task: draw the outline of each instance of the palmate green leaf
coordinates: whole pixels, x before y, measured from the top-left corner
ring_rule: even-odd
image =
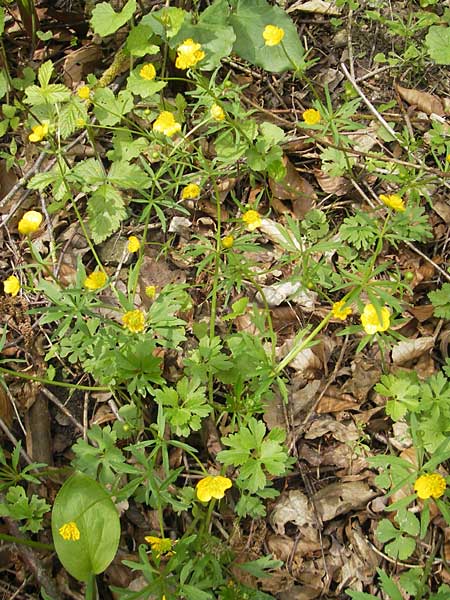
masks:
[[[434,308],[434,315],[438,318],[450,319],[450,283],[444,283],[441,289],[429,292],[428,296]]]
[[[295,26],[284,10],[279,7],[270,5],[264,0],[239,0],[235,12],[230,15],[229,22],[233,28],[236,36],[236,40],[233,47],[233,51],[246,60],[271,72],[280,72],[302,67],[304,55],[304,51]],[[263,31],[267,25],[274,25],[283,29],[285,33],[282,43],[276,46],[266,46],[263,36]]]
[[[96,5],[92,13],[91,19],[90,23],[95,33],[103,37],[105,37],[114,33],[131,19],[136,9],[137,5],[136,0],[128,0],[128,1],[121,11],[116,13],[109,2],[105,2]]]
[[[430,57],[438,64],[446,65],[450,65],[450,27],[431,26],[425,38],[425,43],[428,48]]]
[[[52,104],[65,102],[69,100],[71,96],[70,90],[64,84],[50,84],[45,87],[40,87],[36,85],[32,85],[26,88],[25,93],[24,103],[34,106],[38,106],[42,104]]]
[[[124,90],[118,93],[117,98],[111,89],[107,88],[99,88],[95,91],[94,100],[94,112],[101,125],[106,126],[113,126],[119,123],[126,114],[131,111],[134,105],[133,96],[129,90]]]
[[[82,581],[87,581],[92,575],[103,572],[114,558],[118,547],[120,536],[120,520],[116,509],[111,499],[104,489],[95,481],[80,473],[76,473],[67,480],[58,493],[55,500],[52,513],[52,533],[56,551],[61,562],[67,571],[74,577]],[[75,523],[80,533],[80,538],[76,540],[64,540],[59,531],[62,526],[71,522]]]
[[[88,202],[88,207],[89,225],[94,243],[98,244],[102,242],[119,228],[122,221],[126,216],[126,212],[123,199],[121,193],[109,184],[103,184],[93,193]]]
[[[131,164],[125,161],[115,161],[112,165],[108,175],[108,181],[118,187],[125,189],[143,190],[148,188],[151,184],[151,180],[143,170],[136,164]]]
[[[141,57],[147,55],[157,54],[159,50],[159,47],[149,42],[150,39],[153,34],[153,31],[151,27],[141,22],[131,30],[126,41],[125,47],[131,55]]]

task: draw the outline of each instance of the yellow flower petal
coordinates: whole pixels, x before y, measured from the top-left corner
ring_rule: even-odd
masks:
[[[87,85],[81,87],[77,90],[77,94],[79,97],[80,98],[84,100],[89,99],[90,95],[90,90],[89,86],[85,86]]]
[[[196,487],[198,499],[203,502],[208,502],[213,498],[220,499],[224,497],[226,490],[232,487],[232,483],[229,478],[221,476],[207,476],[199,481]]]
[[[25,212],[18,224],[18,230],[21,235],[27,235],[36,232],[39,228],[42,222],[43,218],[42,213],[33,210]]]
[[[234,237],[231,235],[227,235],[229,236],[224,236],[221,241],[222,245],[223,248],[228,249],[232,247],[234,243]]]
[[[145,288],[145,293],[148,298],[153,299],[156,295],[156,286],[152,285],[150,285]]]
[[[32,142],[39,142],[43,140],[46,136],[48,133],[49,128],[48,125],[48,121],[43,121],[42,124],[37,125],[33,127],[32,128],[32,133],[29,134],[28,139]]]
[[[361,316],[361,322],[365,332],[370,335],[372,335],[378,332],[386,331],[390,325],[390,310],[386,307],[382,307],[380,310],[380,318],[378,315],[375,306],[372,304],[367,304],[365,307]]]
[[[332,313],[335,318],[339,319],[344,321],[352,312],[352,310],[349,306],[344,308],[345,302],[344,300],[340,300],[342,301],[335,302],[332,307]]]
[[[65,524],[58,530],[60,535],[64,540],[69,541],[78,541],[80,538],[80,532],[75,522],[72,521]]]
[[[416,481],[414,485],[414,489],[420,499],[426,499],[431,497],[438,498],[444,494],[446,487],[446,481],[444,477],[437,473],[425,474],[420,476]]]
[[[152,127],[155,132],[161,133],[170,137],[181,131],[181,125],[176,121],[174,116],[171,112],[167,111],[162,111],[158,117],[154,122]]]
[[[147,64],[143,65],[139,72],[140,77],[146,80],[150,81],[154,79],[156,75],[156,70],[153,64],[151,63],[145,63]]]
[[[139,251],[141,244],[138,238],[137,237],[132,235],[128,239],[127,249],[129,253],[133,253]]]
[[[181,198],[184,199],[195,199],[199,197],[201,189],[200,188],[197,184],[193,183],[192,183],[184,187],[181,194]]]
[[[107,280],[107,275],[102,271],[94,271],[85,279],[83,284],[86,289],[92,290],[96,290],[104,286]]]
[[[248,231],[253,231],[262,225],[262,221],[261,216],[257,211],[253,210],[249,210],[243,214],[242,219],[245,224]]]
[[[274,46],[279,44],[282,40],[285,34],[284,30],[282,28],[272,25],[267,25],[264,30],[262,35],[265,41],[265,46]]]
[[[318,124],[321,120],[321,115],[319,111],[311,108],[312,109],[308,109],[303,112],[302,117],[304,121],[307,125],[314,125]]]
[[[17,295],[21,288],[20,283],[17,277],[13,275],[11,275],[3,282],[4,288],[4,293],[9,294],[14,297]]]
[[[386,195],[382,194],[378,197],[384,204],[395,211],[400,212],[404,212],[406,209],[404,203],[401,197],[397,194],[388,194]]]
[[[177,49],[177,56],[175,64],[176,67],[183,70],[194,66],[206,56],[203,50],[201,50],[201,44],[195,42],[190,38],[185,40]]]
[[[173,554],[172,547],[175,542],[170,538],[162,538],[154,536],[145,536],[145,541],[150,544],[152,550],[158,555],[164,554],[169,555]]]
[[[145,315],[141,310],[137,309],[136,310],[128,311],[123,315],[122,320],[124,327],[128,329],[131,333],[138,333],[144,331],[145,327]]]
[[[212,104],[210,111],[210,114],[213,119],[217,121],[221,121],[225,119],[225,113],[220,105],[216,104]]]

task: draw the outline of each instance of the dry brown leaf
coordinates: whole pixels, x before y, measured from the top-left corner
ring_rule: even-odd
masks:
[[[435,343],[435,336],[428,336],[415,339],[410,339],[399,342],[393,347],[391,356],[394,364],[399,365],[404,364],[421,356],[433,348]]]
[[[432,304],[425,304],[427,305],[412,306],[408,308],[408,312],[412,314],[421,324],[426,321],[433,316],[434,308]]]
[[[319,414],[323,413],[336,412],[351,409],[357,409],[360,405],[352,395],[348,394],[342,393],[342,389],[335,386],[330,386],[326,394],[323,395],[315,411]]]
[[[342,442],[347,442],[356,441],[361,436],[354,422],[350,421],[346,423],[336,421],[332,416],[325,416],[315,420],[308,429],[305,435],[305,439],[317,439],[329,433],[335,439]]]
[[[433,209],[446,224],[450,224],[450,206],[448,202],[443,199],[441,200],[433,200]]]
[[[397,84],[396,88],[400,96],[410,105],[416,106],[421,111],[429,115],[434,114],[441,116],[445,114],[443,105],[440,99],[434,95],[427,92],[424,92],[414,89],[405,88]]]
[[[283,160],[286,170],[286,176],[279,182],[269,177],[269,183],[273,196],[280,200],[290,200],[293,205],[293,212],[297,218],[303,218],[308,211],[312,208],[313,204],[318,198],[311,184],[303,177],[298,173],[295,167],[289,159],[285,156]]]
[[[336,6],[335,0],[300,0],[285,10],[289,13],[298,10],[305,12],[309,12],[319,14],[325,14],[331,16],[335,16],[341,14],[342,8]]]
[[[329,521],[337,516],[365,506],[376,494],[369,488],[368,484],[360,481],[352,482],[337,482],[329,485],[323,488],[313,495],[314,501],[318,512],[323,521]]]
[[[259,231],[269,238],[274,244],[279,245],[286,244],[286,240],[285,233],[289,234],[289,242],[296,248],[300,250],[301,248],[300,244],[293,235],[290,235],[287,229],[282,232],[277,222],[271,219],[263,218],[260,226]]]
[[[13,411],[11,403],[8,397],[4,388],[0,384],[0,417],[5,423],[8,427],[12,425]]]
[[[342,196],[346,194],[351,189],[351,185],[347,178],[339,176],[331,176],[318,169],[313,172],[320,187],[325,193],[332,194],[336,196]]]
[[[101,58],[102,54],[100,46],[92,44],[70,52],[64,61],[63,67],[64,69],[64,83],[69,87],[74,87],[84,80],[87,75],[92,72],[93,68],[96,67]]]
[[[311,541],[318,541],[318,532],[316,526],[317,520],[315,516],[314,511],[306,495],[298,490],[293,490],[282,494],[277,501],[274,509],[271,514],[269,519],[274,531],[281,535],[285,535],[285,526],[288,522],[293,523],[302,530],[302,537]]]

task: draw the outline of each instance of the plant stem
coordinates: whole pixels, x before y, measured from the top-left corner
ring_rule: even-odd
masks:
[[[0,532],[0,540],[10,543],[14,543],[14,544],[26,546],[40,550],[54,551],[54,546],[51,544],[47,544],[31,540],[25,538],[21,538],[6,534]]]

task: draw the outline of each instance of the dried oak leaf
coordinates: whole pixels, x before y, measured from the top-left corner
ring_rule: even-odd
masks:
[[[280,200],[291,200],[294,214],[298,218],[303,218],[308,211],[312,208],[313,202],[317,200],[317,196],[311,184],[303,177],[299,175],[293,163],[285,156],[283,162],[286,168],[286,176],[281,180],[276,182],[273,178],[269,178],[269,182],[270,188],[274,197]]]
[[[445,113],[443,105],[440,99],[434,95],[427,92],[424,92],[414,89],[405,88],[401,86],[397,85],[396,88],[400,96],[410,105],[414,105],[421,111],[429,115],[435,114],[443,117]]]

